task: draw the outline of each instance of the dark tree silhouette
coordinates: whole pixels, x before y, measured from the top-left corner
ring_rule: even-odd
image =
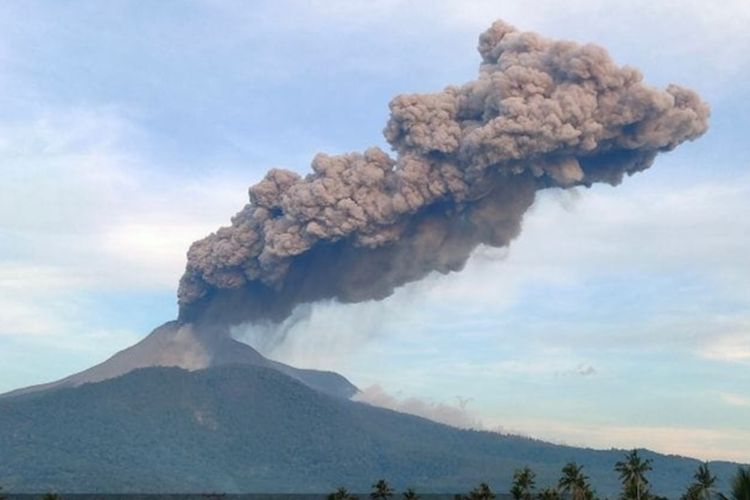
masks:
[[[406,500],[418,500],[421,498],[420,497],[413,489],[409,488],[407,490],[402,493],[403,499]]]
[[[562,476],[558,483],[558,487],[563,495],[573,500],[594,500],[595,494],[588,481],[588,477],[582,473],[583,466],[579,466],[574,462],[569,462],[562,468]]]
[[[514,474],[512,487],[510,493],[515,500],[531,500],[533,497],[533,492],[535,485],[535,474],[528,466],[518,470]]]
[[[716,476],[712,475],[707,462],[700,465],[696,472],[693,474],[694,481],[688,488],[686,492],[682,497],[682,500],[710,500],[712,497],[714,486],[717,480]]]
[[[622,500],[647,500],[653,497],[649,492],[648,481],[644,474],[652,470],[650,459],[642,459],[639,455],[637,450],[633,450],[625,455],[625,461],[618,461],[615,466],[615,471],[619,473],[620,479],[623,485],[623,490],[621,496]]]
[[[478,487],[469,492],[468,496],[464,497],[467,500],[491,500],[495,498],[495,494],[491,490],[488,484],[482,482]]]
[[[546,487],[539,492],[537,496],[538,500],[559,500],[561,497],[559,492],[557,488],[551,487]]]
[[[345,487],[339,487],[336,491],[332,493],[327,496],[327,500],[357,500],[358,497],[349,493]]]
[[[740,467],[733,478],[731,483],[729,496],[720,495],[721,500],[750,500],[750,467],[746,468]]]
[[[381,479],[371,486],[373,490],[370,494],[370,498],[374,500],[387,500],[394,496],[394,490],[390,486],[384,479]]]

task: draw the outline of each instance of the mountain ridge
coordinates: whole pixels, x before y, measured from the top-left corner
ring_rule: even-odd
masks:
[[[349,398],[360,391],[344,377],[336,372],[298,368],[265,358],[249,345],[232,338],[227,327],[204,323],[189,323],[170,321],[158,327],[136,344],[118,352],[103,362],[82,371],[52,382],[21,388],[0,394],[0,398],[64,387],[76,387],[89,382],[97,382],[121,376],[137,369],[155,366],[172,366],[193,370],[229,364],[247,364],[269,367],[286,374],[321,392],[338,397]]]
[[[321,393],[277,370],[257,365],[229,364],[191,371],[173,367],[143,368],[113,379],[43,392],[21,394],[0,400],[0,456],[5,457],[0,472],[0,484],[14,492],[115,493],[186,493],[206,491],[233,493],[323,493],[344,484],[351,490],[367,491],[372,481],[384,476],[398,488],[410,486],[425,492],[466,492],[481,481],[489,481],[497,491],[507,491],[513,470],[529,464],[537,473],[539,487],[555,482],[562,466],[572,459],[585,466],[600,494],[614,495],[620,487],[612,467],[622,456],[622,450],[597,450],[550,444],[527,438],[482,431],[462,430],[417,417]],[[643,456],[654,459],[654,470],[650,477],[656,493],[673,497],[682,492],[700,461],[684,457],[667,456],[645,451]],[[737,466],[723,461],[711,464],[721,479],[727,480]]]

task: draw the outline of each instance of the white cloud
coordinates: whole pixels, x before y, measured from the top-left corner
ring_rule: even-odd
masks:
[[[307,37],[312,43],[323,36],[308,37],[312,30],[341,33],[381,33],[387,29],[389,38],[403,39],[402,45],[412,48],[411,37],[428,39],[436,52],[453,55],[457,44],[464,51],[493,20],[501,18],[523,29],[537,31],[553,37],[571,38],[583,43],[592,42],[607,45],[621,62],[647,67],[649,76],[664,84],[676,74],[686,83],[698,85],[713,95],[721,95],[750,68],[746,55],[750,48],[750,34],[746,28],[750,21],[750,8],[745,0],[729,0],[718,6],[695,0],[638,0],[616,3],[593,0],[575,0],[562,3],[554,0],[540,0],[532,3],[521,0],[445,0],[437,3],[424,0],[391,0],[379,2],[334,0],[299,3],[278,2],[250,16],[256,24],[288,32],[294,37]],[[249,16],[242,2],[225,2],[211,5],[224,10],[230,22],[246,25]],[[378,68],[388,62],[376,57],[369,60],[370,67]],[[357,58],[352,58],[346,64],[357,65]],[[265,21],[258,24],[258,16]],[[351,54],[343,53],[347,60]]]
[[[437,402],[414,397],[399,398],[386,392],[381,386],[376,384],[366,388],[356,395],[353,399],[360,402],[418,416],[441,423],[460,428],[471,429],[484,429],[482,422],[468,409],[469,400],[457,397],[454,404],[442,402]]]
[[[4,262],[0,262],[0,310],[3,320],[0,324],[0,336],[19,335],[32,335],[38,337],[45,337],[68,330],[72,325],[78,306],[75,299],[70,294],[70,290],[78,286],[85,286],[85,279],[52,266],[41,266]]]
[[[2,327],[0,327],[0,336],[5,335],[43,335],[52,333],[60,330],[61,322],[54,318],[54,311],[37,304],[32,301],[15,298],[8,298],[0,302],[0,311],[3,317]]]
[[[512,432],[552,442],[574,446],[583,446],[604,449],[616,448],[629,449],[645,447],[663,453],[675,454],[707,460],[730,460],[746,463],[750,463],[750,433],[747,429],[735,428],[722,429],[710,427],[692,427],[672,425],[657,426],[627,425],[615,423],[586,423],[583,418],[574,422],[551,419],[508,419],[501,422],[495,422],[498,429],[519,429]]]
[[[538,380],[543,377],[592,376],[597,373],[597,369],[590,363],[572,361],[570,353],[557,350],[547,351],[548,352],[538,351],[530,356],[516,356],[516,359],[510,359],[488,362],[477,362],[469,360],[462,362],[452,363],[445,368],[451,373],[477,379],[488,379],[503,380],[510,376],[524,376],[533,377]]]
[[[555,443],[604,449],[617,448],[628,449],[645,447],[660,452],[700,458],[706,460],[733,460],[745,463],[750,462],[748,451],[750,443],[750,433],[742,429],[655,425],[625,425],[618,423],[587,422],[588,418],[578,419],[574,422],[547,418],[506,418],[501,420],[481,416],[468,407],[470,400],[457,397],[455,403],[436,402],[416,397],[397,397],[387,392],[379,385],[374,385],[363,390],[355,399],[359,401],[405,413],[412,414],[457,427],[493,431],[536,438]],[[750,398],[736,394],[725,393],[720,395],[722,401],[732,406],[750,407]]]
[[[134,143],[140,132],[125,110],[110,107],[62,109],[51,107],[42,114],[25,120],[0,122],[0,169],[3,181],[3,195],[0,199],[0,327],[4,371],[0,392],[22,385],[44,382],[85,368],[140,339],[148,331],[132,331],[131,327],[107,319],[106,296],[112,292],[137,293],[156,291],[173,294],[184,265],[185,253],[190,242],[213,231],[241,207],[246,194],[243,186],[254,179],[182,177],[157,167],[137,155]],[[41,367],[40,356],[53,357],[55,352],[65,352],[64,361]],[[105,311],[97,296],[104,295]]]
[[[189,243],[228,222],[229,217],[241,207],[245,193],[241,183],[229,178],[185,179],[145,168],[144,160],[126,151],[135,127],[124,115],[109,109],[88,109],[48,113],[30,122],[0,125],[0,164],[3,170],[4,195],[0,200],[0,222],[4,246],[0,254],[6,274],[13,265],[23,272],[30,267],[56,268],[59,276],[75,277],[66,284],[70,287],[95,286],[108,288],[155,287],[174,289],[184,264],[184,256]],[[32,280],[25,286],[35,286]]]
[[[718,335],[706,343],[697,353],[706,358],[719,361],[739,363],[750,363],[750,328],[745,331]]]
[[[214,230],[240,208],[246,195],[243,186],[253,179],[241,182],[231,178],[183,178],[145,167],[146,161],[135,154],[131,142],[140,133],[124,109],[106,108],[52,109],[26,121],[0,123],[0,164],[4,186],[0,208],[0,314],[3,318],[0,335],[48,345],[86,350],[91,335],[104,335],[111,340],[110,349],[122,345],[121,339],[136,339],[131,332],[117,332],[118,340],[89,322],[98,314],[83,294],[95,292],[161,290],[171,294],[184,267],[185,253],[190,243]]]
[[[750,277],[746,255],[750,254],[750,240],[744,236],[750,233],[750,223],[737,216],[750,208],[750,176],[723,182],[704,182],[688,185],[651,184],[644,178],[628,180],[624,186],[614,190],[604,187],[585,192],[571,210],[561,210],[545,199],[526,219],[523,235],[512,248],[511,260],[520,260],[524,265],[532,260],[541,263],[548,260],[552,265],[574,270],[578,273],[618,272],[617,267],[630,271],[655,272],[682,269],[692,274],[714,276],[728,280],[735,278],[739,272],[743,277]]]
[[[720,396],[722,401],[727,404],[731,406],[739,407],[750,408],[750,396],[737,394],[733,393],[722,393]]]
[[[676,341],[698,347],[721,332],[750,320],[746,312],[750,295],[750,219],[738,215],[750,212],[750,178],[744,177],[730,181],[678,186],[650,183],[634,178],[618,189],[603,187],[583,192],[578,200],[566,208],[556,201],[554,192],[545,193],[526,217],[522,234],[511,246],[507,258],[497,262],[473,260],[462,273],[437,278],[422,287],[421,299],[437,308],[450,310],[457,314],[480,314],[498,317],[511,306],[525,305],[532,312],[536,305],[524,296],[527,290],[548,290],[546,301],[561,300],[561,317],[554,319],[557,326],[546,338],[555,345],[571,341],[571,333],[580,341],[606,342],[608,337],[597,323],[587,324],[587,317],[571,316],[578,326],[567,333],[560,327],[569,326],[566,316],[587,310],[603,300],[611,301],[632,282],[632,293],[638,286],[637,304],[623,304],[620,313],[612,303],[609,330],[617,327],[617,321],[625,321],[629,326],[628,336],[648,342]],[[618,285],[601,298],[591,295],[594,284],[609,282]],[[632,315],[618,319],[629,307],[636,307]],[[632,329],[636,321],[641,332]],[[741,348],[735,355],[743,356]]]

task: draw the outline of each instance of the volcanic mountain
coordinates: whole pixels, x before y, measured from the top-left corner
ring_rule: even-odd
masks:
[[[216,493],[327,492],[343,485],[354,491],[367,491],[374,480],[385,478],[398,488],[415,487],[421,492],[465,492],[485,480],[498,491],[508,491],[514,470],[527,465],[536,471],[539,487],[556,484],[562,465],[571,460],[583,465],[600,495],[614,497],[620,486],[612,465],[625,454],[620,450],[595,450],[550,444],[522,437],[461,429],[339,397],[316,390],[280,370],[257,363],[219,365],[191,371],[173,367],[142,368],[104,381],[0,398],[0,485],[10,492],[113,493]],[[652,459],[654,470],[649,475],[654,492],[677,499],[700,462],[696,460],[643,451],[643,456]],[[713,462],[710,469],[722,479],[718,487],[723,489],[736,468],[736,464]]]
[[[142,341],[120,352],[103,362],[90,368],[57,381],[15,390],[0,397],[4,397],[67,387],[76,387],[86,383],[97,382],[121,376],[136,369],[151,367],[177,367],[189,370],[194,370],[231,364],[253,365],[277,370],[322,393],[348,399],[358,392],[357,388],[341,375],[331,372],[296,368],[264,357],[250,346],[232,338],[227,327],[215,324],[187,323],[170,321],[157,328]]]
[[[538,473],[538,484],[554,484],[562,466],[570,460],[583,464],[601,494],[615,495],[619,485],[611,466],[622,457],[622,450],[601,451],[556,445],[516,436],[456,428],[351,400],[358,389],[342,376],[332,372],[299,369],[265,358],[250,346],[233,339],[224,325],[173,322],[160,326],[140,342],[92,368],[52,383],[17,390],[0,397],[0,485],[13,492],[117,493],[274,492],[325,492],[342,485],[364,492],[376,478],[385,477],[399,487],[413,486],[424,492],[461,492],[487,480],[501,490],[507,489],[514,469],[529,465]],[[645,452],[654,461],[653,486],[660,493],[676,497],[698,464],[697,460]],[[735,464],[715,462],[711,468],[725,479],[734,472]]]
[[[539,486],[555,485],[561,467],[570,460],[582,463],[601,494],[615,495],[619,484],[612,468],[622,451],[598,451],[554,445],[513,436],[459,429],[350,400],[358,390],[340,374],[296,368],[272,361],[230,336],[230,326],[242,323],[283,322],[299,305],[331,300],[347,303],[384,299],[400,287],[435,273],[459,272],[478,246],[505,247],[520,234],[522,220],[539,190],[619,183],[626,177],[651,167],[657,155],[701,136],[708,129],[709,108],[694,91],[672,84],[662,90],[645,84],[636,68],[617,65],[601,47],[547,39],[497,21],[479,37],[480,64],[477,79],[433,93],[400,95],[392,99],[384,136],[395,153],[394,157],[375,146],[359,153],[315,156],[308,175],[275,168],[249,190],[249,202],[223,227],[191,245],[178,293],[180,319],[160,326],[141,342],[98,365],[56,382],[15,391],[0,398],[0,484],[13,491],[112,492],[324,492],[343,484],[355,490],[368,489],[371,482],[385,476],[398,487],[414,486],[423,491],[460,492],[486,480],[505,491],[514,469],[527,465],[537,470]],[[652,483],[657,493],[678,496],[698,465],[697,460],[646,453],[655,462]],[[733,471],[734,465],[716,463],[713,471],[725,478]]]

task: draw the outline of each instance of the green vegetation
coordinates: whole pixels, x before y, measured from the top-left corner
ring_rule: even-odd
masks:
[[[559,500],[561,497],[559,492],[556,488],[550,487],[546,487],[539,492],[537,498],[540,500]]]
[[[652,470],[651,459],[642,459],[637,450],[633,450],[626,455],[625,461],[618,461],[615,466],[615,471],[618,472],[623,487],[621,495],[621,499],[626,500],[648,500],[653,498],[649,490],[649,482],[646,478],[646,473]]]
[[[587,478],[582,471],[583,467],[573,462],[569,462],[561,469],[561,476],[556,487],[544,487],[535,496],[535,473],[527,466],[515,471],[510,494],[514,499],[529,500],[598,500]],[[732,481],[730,495],[726,496],[715,492],[716,476],[711,473],[707,463],[700,465],[693,476],[694,480],[681,500],[708,500],[715,498],[722,500],[750,500],[750,468],[739,468]],[[619,475],[622,485],[621,499],[641,499],[660,500],[664,498],[651,494],[646,473],[652,471],[651,460],[642,458],[636,449],[625,454],[625,459],[617,462],[614,469]],[[482,483],[466,495],[455,495],[458,500],[491,500],[497,497],[487,483]],[[393,490],[386,481],[381,479],[374,485],[370,497],[375,500],[387,500],[393,496]],[[357,498],[350,495],[344,487],[327,496],[328,500],[347,500]],[[405,500],[414,500],[420,498],[411,488],[402,493]]]
[[[535,479],[536,475],[528,466],[515,471],[513,478],[513,484],[511,488],[511,494],[514,500],[531,500],[533,497],[533,491],[535,487]]]
[[[349,493],[348,489],[341,487],[334,492],[328,495],[327,498],[329,500],[357,500],[358,497]]]
[[[707,463],[705,463],[700,465],[694,476],[694,481],[688,488],[686,492],[681,498],[684,500],[710,500],[714,495],[714,487],[717,480],[716,476],[712,474]]]
[[[569,462],[562,468],[560,477],[556,487],[544,487],[534,496],[535,474],[528,466],[514,471],[510,494],[515,499],[542,500],[598,500],[586,476],[582,471],[583,467],[573,462]],[[683,495],[680,500],[709,500],[714,497],[720,500],[750,500],[750,468],[740,467],[732,479],[728,496],[716,492],[717,477],[711,473],[708,464],[704,463],[699,466],[693,476],[694,481]],[[622,485],[621,499],[637,498],[657,500],[663,498],[653,495],[650,491],[646,473],[652,471],[650,460],[641,458],[636,450],[627,453],[624,460],[617,462],[614,469],[619,475]],[[372,485],[371,500],[388,500],[395,496],[395,490],[383,478]],[[455,496],[464,500],[491,500],[497,497],[487,483],[482,483],[465,496]],[[343,486],[325,497],[329,500],[355,500],[359,498]],[[419,495],[410,487],[402,493],[403,500],[419,500]],[[61,500],[60,494],[48,493],[42,496],[42,500]],[[0,486],[0,500],[6,500],[2,486]]]
[[[573,500],[594,500],[595,494],[589,483],[589,478],[582,473],[583,466],[579,466],[574,462],[570,462],[562,468],[562,476],[558,483],[558,487],[564,496]]]
[[[737,471],[732,481],[730,489],[730,493],[728,497],[727,496],[721,495],[722,500],[750,500],[750,467],[746,468],[740,467]]]
[[[403,492],[402,496],[404,500],[418,500],[421,498],[420,497],[413,489],[409,488]]]
[[[374,500],[387,500],[394,496],[394,490],[388,484],[385,480],[381,479],[372,486],[373,490],[370,494],[370,498]]]
[[[623,487],[612,467],[624,454],[617,450],[595,450],[556,445],[522,437],[457,429],[420,418],[321,394],[275,370],[258,367],[233,365],[192,372],[171,368],[148,368],[115,379],[74,388],[0,399],[0,484],[8,491],[56,491],[65,493],[110,492],[129,493],[212,492],[320,493],[343,485],[367,499],[374,479],[386,478],[396,500],[407,486],[418,492],[467,492],[483,481],[506,494],[512,489],[513,471],[521,471],[516,499],[535,500],[542,489],[556,487],[562,499],[585,500],[593,498],[592,483],[600,497],[617,498]],[[681,498],[700,461],[639,450],[638,455],[654,469],[648,472],[648,489],[673,499]],[[711,473],[718,477],[713,489],[729,494],[729,480],[735,473],[738,464],[711,462]],[[710,500],[719,500],[717,492]]]
[[[495,496],[487,483],[481,483],[478,487],[469,492],[468,496],[463,497],[466,500],[491,500],[495,498]]]

